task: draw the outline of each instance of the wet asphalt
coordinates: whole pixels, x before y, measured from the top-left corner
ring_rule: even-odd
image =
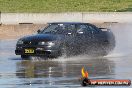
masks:
[[[16,56],[14,52],[17,39],[13,40],[0,40],[0,88],[59,88],[78,88],[82,87],[79,80],[81,77],[81,68],[83,67],[88,71],[90,80],[91,79],[128,79],[132,80],[132,33],[131,24],[124,24],[122,25],[118,25],[110,26],[112,29],[115,35],[116,39],[116,46],[114,50],[108,55],[104,57],[91,57],[87,55],[80,55],[68,58],[61,57],[57,59],[47,60],[43,60],[43,58],[33,57],[29,58],[33,60],[23,60],[19,57],[21,56]],[[125,86],[121,88],[132,88],[132,86],[125,87]],[[98,88],[100,88],[107,88],[102,86]],[[110,87],[108,88],[112,88],[114,87]]]

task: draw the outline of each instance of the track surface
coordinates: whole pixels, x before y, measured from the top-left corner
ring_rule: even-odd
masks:
[[[61,57],[59,59],[49,60],[37,60],[41,58],[34,57],[30,58],[33,60],[27,61],[21,60],[20,56],[17,56],[14,54],[15,46],[17,40],[0,40],[0,88],[44,88],[46,87],[51,88],[55,87],[56,88],[62,88],[73,87],[71,88],[81,87],[80,82],[79,84],[79,79],[81,76],[81,68],[84,66],[86,70],[88,70],[90,78],[93,79],[100,79],[104,78],[111,79],[128,79],[132,80],[132,34],[132,28],[131,24],[125,24],[121,25],[115,24],[117,25],[110,26],[113,30],[114,33],[116,37],[116,49],[107,56],[103,57],[90,57],[86,55],[82,55],[69,58],[65,58]],[[103,88],[102,86],[99,88]],[[132,86],[128,87],[131,88]],[[114,87],[109,87],[112,88]]]

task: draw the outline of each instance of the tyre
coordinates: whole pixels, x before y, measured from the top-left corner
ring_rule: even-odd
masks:
[[[21,55],[21,58],[24,60],[29,60],[29,56],[27,55]]]

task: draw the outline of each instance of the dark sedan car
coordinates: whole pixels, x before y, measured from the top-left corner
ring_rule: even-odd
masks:
[[[62,22],[57,22],[55,23],[49,23],[48,26],[40,30],[38,30],[38,34],[28,36],[21,38],[17,41],[15,53],[17,54],[15,55],[21,55],[22,58],[27,58],[30,56],[43,56],[56,58],[56,57],[64,55],[69,56],[82,54],[95,55],[103,56],[108,54],[110,51],[114,49],[115,45],[115,38],[113,34],[110,30],[111,29],[107,29],[104,31],[101,30],[106,28],[99,28],[92,24],[88,23],[80,23]]]

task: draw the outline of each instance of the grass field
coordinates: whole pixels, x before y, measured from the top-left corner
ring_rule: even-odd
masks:
[[[47,13],[48,12],[116,12],[114,11],[121,12],[128,11],[132,12],[132,0],[0,0],[0,11],[3,12],[35,12],[39,13],[43,12]]]

